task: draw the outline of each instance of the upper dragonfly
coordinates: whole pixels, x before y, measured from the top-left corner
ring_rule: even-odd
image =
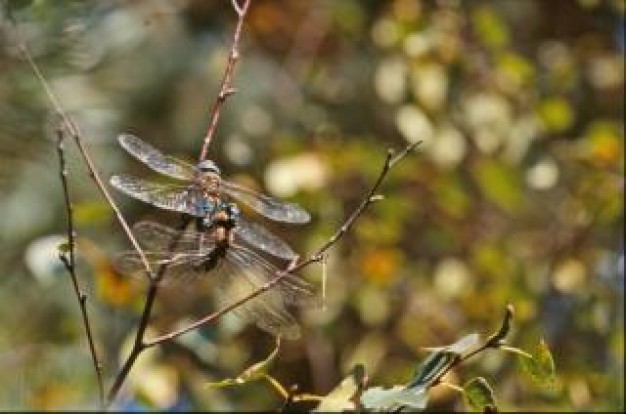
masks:
[[[133,135],[123,134],[118,137],[118,141],[125,150],[152,169],[167,176],[184,181],[184,184],[174,184],[156,183],[127,175],[113,175],[110,180],[113,186],[130,196],[161,208],[210,219],[215,213],[224,194],[246,204],[259,213],[272,220],[290,223],[307,223],[310,219],[310,214],[296,204],[283,202],[222,179],[219,168],[210,160],[202,161],[195,166],[173,157],[165,155],[157,149]],[[262,227],[240,217],[235,231],[252,244],[281,258],[290,259],[294,257],[294,252],[281,240]]]
[[[216,212],[215,227],[209,232],[190,232],[178,231],[154,222],[146,221],[137,223],[133,227],[139,241],[149,250],[144,253],[155,269],[165,266],[161,281],[166,284],[171,283],[178,286],[182,283],[190,282],[190,278],[209,277],[218,283],[218,299],[225,305],[241,299],[263,286],[277,275],[278,269],[260,256],[244,246],[232,230],[239,218],[238,210],[234,204],[222,203]],[[286,309],[286,305],[312,305],[318,303],[311,286],[303,280],[289,275],[281,280],[274,289],[269,290],[237,307],[233,311],[238,315],[273,334],[282,336],[288,339],[296,339],[300,334],[300,329],[294,318]],[[146,276],[140,255],[135,251],[118,252],[113,264],[121,273],[133,276]]]

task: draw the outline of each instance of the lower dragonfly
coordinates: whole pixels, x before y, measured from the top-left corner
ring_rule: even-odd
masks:
[[[262,215],[272,220],[289,223],[307,223],[310,219],[310,214],[296,204],[283,202],[222,179],[220,170],[212,161],[206,160],[194,165],[166,155],[151,145],[132,135],[123,134],[118,137],[119,144],[130,154],[155,171],[180,181],[177,183],[158,183],[127,175],[115,175],[109,180],[114,187],[130,196],[160,208],[192,215],[206,221],[210,219],[219,209],[219,205],[225,197],[237,199]],[[284,259],[292,259],[295,255],[288,245],[261,226],[239,217],[235,232],[253,246]]]
[[[134,224],[133,230],[141,244],[147,248],[146,255],[153,268],[163,267],[162,282],[167,286],[187,284],[197,278],[215,278],[217,284],[218,300],[225,305],[239,300],[261,287],[277,275],[278,269],[255,252],[244,246],[245,241],[234,229],[238,227],[239,211],[234,203],[222,203],[213,218],[211,228],[203,232],[179,231],[151,221],[144,221]],[[270,333],[288,339],[297,339],[300,335],[300,327],[285,307],[289,305],[305,305],[312,306],[318,302],[313,289],[309,283],[290,274],[282,280],[273,288],[235,308],[233,312],[247,321],[255,323],[258,327]],[[131,276],[147,276],[140,257],[136,251],[119,252],[114,259],[115,268],[122,273]]]

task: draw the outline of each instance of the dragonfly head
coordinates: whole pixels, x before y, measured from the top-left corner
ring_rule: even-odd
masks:
[[[206,174],[215,174],[219,175],[220,174],[220,170],[214,162],[210,160],[205,160],[200,162],[197,166],[197,168],[201,173]]]

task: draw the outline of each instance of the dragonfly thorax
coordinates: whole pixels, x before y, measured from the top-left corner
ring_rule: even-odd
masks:
[[[237,221],[240,215],[240,210],[236,204],[220,200],[213,213],[209,214],[202,218],[201,225],[202,230],[207,231],[217,228],[224,228],[230,230],[234,228],[237,224]]]
[[[199,171],[204,174],[215,174],[220,175],[221,171],[220,170],[214,162],[210,160],[205,160],[198,163],[197,167],[198,171]]]

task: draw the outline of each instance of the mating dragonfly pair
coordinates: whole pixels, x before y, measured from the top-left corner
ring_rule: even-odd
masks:
[[[142,221],[133,226],[135,235],[146,251],[146,257],[154,268],[163,268],[162,282],[166,285],[182,285],[197,277],[215,277],[218,288],[218,296],[222,301],[232,303],[255,291],[277,275],[278,269],[252,249],[256,249],[290,261],[296,256],[293,250],[282,240],[261,226],[242,217],[236,204],[228,199],[241,201],[262,215],[273,220],[289,223],[307,223],[310,219],[309,214],[298,205],[285,203],[222,179],[220,171],[212,161],[206,160],[194,166],[181,160],[168,156],[135,136],[124,134],[118,138],[120,144],[128,152],[153,170],[183,182],[175,184],[157,183],[126,175],[114,175],[110,181],[114,187],[132,197],[164,209],[187,214],[197,218],[196,231],[179,231],[154,222]],[[235,308],[235,313],[270,333],[290,339],[299,337],[299,326],[286,308],[287,305],[308,305],[316,302],[312,287],[306,282],[291,275],[282,279],[277,286]],[[114,264],[121,273],[133,276],[147,276],[141,260],[136,250],[117,253]]]

